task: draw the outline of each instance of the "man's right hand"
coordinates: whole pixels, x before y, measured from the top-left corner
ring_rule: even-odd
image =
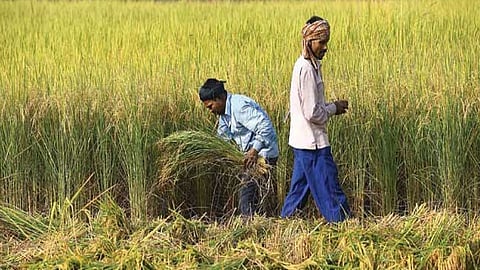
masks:
[[[249,151],[247,151],[244,157],[244,168],[248,169],[252,168],[256,165],[258,158],[258,151],[252,147]]]
[[[346,113],[348,108],[348,101],[346,100],[338,100],[333,103],[336,105],[336,113],[334,114],[338,115]]]

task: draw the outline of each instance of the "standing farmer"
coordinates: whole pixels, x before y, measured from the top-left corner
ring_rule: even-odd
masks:
[[[350,212],[346,197],[339,184],[337,168],[332,156],[327,131],[327,122],[331,116],[344,114],[348,108],[348,100],[338,100],[332,103],[325,103],[324,86],[321,71],[321,61],[327,51],[327,46],[330,36],[330,27],[327,21],[317,16],[313,16],[307,21],[302,30],[303,40],[303,47],[302,54],[297,60],[294,66],[291,82],[290,101],[290,125],[289,144],[294,150],[294,164],[290,187],[281,212],[281,217],[288,217],[294,214],[296,210],[304,207],[310,192],[321,213],[329,223],[342,221],[349,216]]]
[[[259,210],[259,187],[256,181],[268,181],[272,173],[271,169],[262,179],[255,179],[248,173],[248,169],[255,167],[259,157],[264,158],[267,164],[274,166],[277,161],[279,153],[277,141],[277,136],[272,123],[266,112],[252,99],[243,95],[229,93],[225,90],[224,85],[225,81],[220,81],[213,78],[208,78],[199,90],[199,96],[205,107],[215,114],[219,116],[219,123],[217,131],[218,135],[227,140],[234,140],[240,149],[245,153],[244,164],[245,170],[240,177],[241,179],[241,185],[239,193],[239,210],[242,215],[247,216],[251,216]]]

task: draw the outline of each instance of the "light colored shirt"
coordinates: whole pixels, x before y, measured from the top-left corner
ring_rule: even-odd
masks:
[[[329,146],[327,130],[327,124],[329,117],[335,114],[336,110],[335,104],[325,102],[324,87],[321,71],[320,63],[318,61],[319,70],[316,70],[310,61],[300,56],[295,63],[292,75],[290,95],[290,122],[289,145],[298,149],[320,149]]]
[[[277,136],[272,123],[266,112],[252,99],[243,95],[227,93],[225,114],[219,116],[219,125],[217,131],[218,135],[223,138],[229,140],[234,140],[239,147],[241,151],[246,152],[252,147],[256,149],[259,155],[265,158],[278,158],[279,152],[277,140]]]

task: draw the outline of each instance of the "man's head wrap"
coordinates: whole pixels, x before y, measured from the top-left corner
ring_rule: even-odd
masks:
[[[330,27],[328,21],[324,19],[318,18],[317,16],[318,20],[311,22],[307,22],[302,29],[302,38],[303,36],[302,45],[302,56],[306,59],[310,59],[316,68],[317,68],[315,61],[316,58],[313,52],[309,43],[314,40],[328,41],[330,34]]]
[[[226,94],[226,91],[224,87],[224,83],[227,81],[221,81],[214,78],[210,78],[205,81],[205,83],[200,87],[199,92],[199,96],[201,100],[201,101],[212,100],[213,100],[219,97],[223,94]]]

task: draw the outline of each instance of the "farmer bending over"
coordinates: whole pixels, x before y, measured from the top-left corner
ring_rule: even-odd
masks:
[[[265,111],[252,99],[243,95],[229,93],[225,90],[224,85],[225,81],[220,81],[213,78],[208,78],[199,90],[199,96],[206,108],[219,117],[219,123],[217,131],[218,135],[227,140],[233,140],[237,144],[241,151],[245,153],[244,162],[244,170],[240,176],[241,184],[239,192],[239,210],[241,215],[246,216],[251,216],[259,211],[260,207],[259,202],[259,184],[255,181],[268,181],[272,174],[272,170],[276,164],[279,153],[276,133],[269,117]],[[254,168],[258,162],[259,156],[265,159],[266,163],[272,165],[270,170],[264,175],[263,179],[255,179],[248,173],[249,169]],[[276,195],[269,194],[270,199]],[[275,187],[275,182],[271,186]]]

